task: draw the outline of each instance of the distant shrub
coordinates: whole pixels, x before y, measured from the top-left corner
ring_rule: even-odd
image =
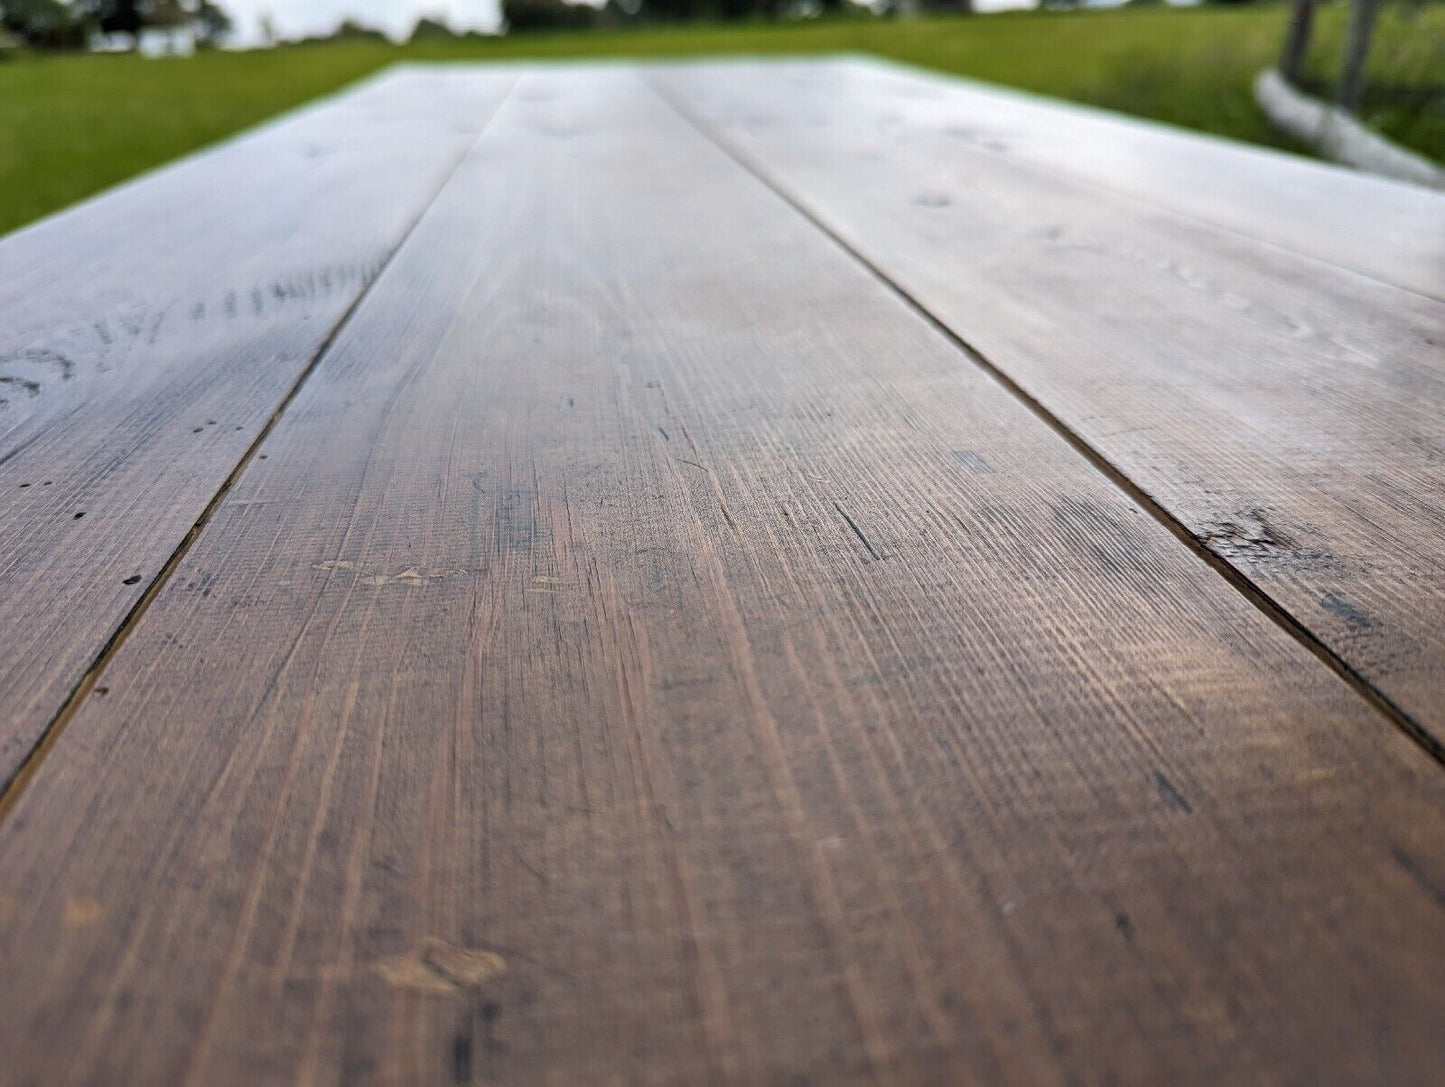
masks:
[[[576,30],[587,29],[596,24],[597,10],[585,4],[572,4],[562,0],[502,0],[502,12],[506,22],[508,33],[526,33],[556,30]]]
[[[445,22],[437,18],[423,17],[416,22],[410,38],[410,42],[439,41],[449,41],[454,40],[460,36]]]
[[[388,39],[383,31],[348,18],[342,21],[330,37],[331,41],[367,41],[386,42]]]

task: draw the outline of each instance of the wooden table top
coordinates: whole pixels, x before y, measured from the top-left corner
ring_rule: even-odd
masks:
[[[1445,1070],[1445,196],[1317,163],[860,58],[801,61],[401,68],[0,240],[0,1085],[513,1084],[1440,1084]]]

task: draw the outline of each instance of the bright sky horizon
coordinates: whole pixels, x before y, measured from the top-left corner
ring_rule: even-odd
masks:
[[[259,40],[262,17],[269,15],[280,35],[287,38],[330,33],[345,17],[379,29],[398,39],[407,37],[416,21],[423,16],[442,18],[457,30],[497,30],[500,24],[499,0],[217,0],[235,22],[238,43],[255,45]]]

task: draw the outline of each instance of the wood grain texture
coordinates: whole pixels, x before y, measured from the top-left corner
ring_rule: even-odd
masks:
[[[707,142],[624,69],[528,73],[271,433],[0,825],[0,1020],[7,1028],[1,1084],[848,1083],[1431,1083],[1445,1055],[1439,966],[1445,947],[1445,782],[1434,764],[821,233]]]
[[[0,785],[7,782],[362,291],[468,148],[512,78],[507,73],[399,70],[0,240]]]
[[[911,122],[893,72],[856,65],[755,65],[680,69],[656,77],[707,126],[1177,518],[1197,540],[1261,589],[1438,742],[1445,740],[1445,549],[1445,305],[1075,183],[1073,179],[945,137],[941,111]]]
[[[1026,163],[1354,271],[1445,301],[1445,194],[1294,155],[994,85],[942,76],[878,58],[794,62],[803,69],[830,66],[859,82],[859,92],[882,95],[872,104],[888,103],[887,122],[928,127],[946,139],[1007,160]]]

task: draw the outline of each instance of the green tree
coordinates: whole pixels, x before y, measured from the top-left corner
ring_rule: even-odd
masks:
[[[146,24],[146,15],[143,0],[85,0],[85,4],[101,30],[106,33],[122,33],[135,37]]]
[[[22,39],[26,44],[39,48],[79,48],[85,45],[92,23],[89,11],[81,6],[64,3],[59,0],[0,0],[0,27]]]
[[[211,0],[200,0],[195,12],[196,20],[198,24],[200,37],[208,43],[217,44],[230,34],[233,28],[232,20],[225,10]]]

